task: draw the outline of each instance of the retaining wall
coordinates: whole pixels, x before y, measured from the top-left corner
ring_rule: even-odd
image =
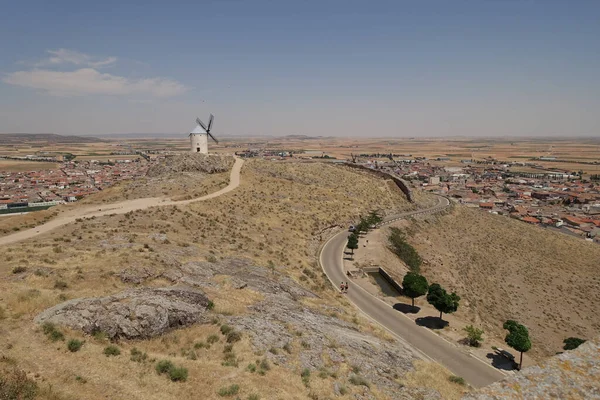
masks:
[[[366,267],[361,269],[365,272],[368,273],[378,272],[392,287],[394,287],[399,293],[403,293],[402,288],[384,269],[380,267]]]
[[[346,163],[347,166],[367,171],[381,178],[386,179],[390,179],[394,181],[394,182],[406,196],[409,202],[413,202],[412,193],[411,189],[408,186],[403,180],[389,173],[378,170],[373,169],[360,164]]]

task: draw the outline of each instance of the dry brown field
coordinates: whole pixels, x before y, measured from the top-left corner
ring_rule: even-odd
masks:
[[[25,161],[15,160],[0,160],[0,171],[13,172],[24,172],[33,171],[50,170],[54,170],[59,168],[60,164],[57,163],[45,162]]]
[[[486,139],[464,138],[433,138],[429,139],[409,138],[361,138],[313,137],[299,138],[295,136],[289,137],[221,137],[219,144],[210,143],[211,151],[219,153],[231,153],[248,149],[272,149],[306,151],[313,155],[323,153],[339,159],[350,159],[350,153],[393,153],[432,158],[447,157],[449,161],[431,161],[434,165],[461,166],[460,160],[465,159],[482,160],[489,157],[504,161],[519,161],[526,162],[535,157],[554,157],[558,159],[572,161],[568,163],[541,161],[535,162],[549,168],[556,168],[567,171],[583,170],[587,174],[600,174],[600,140],[592,138],[556,139],[520,139],[494,138]],[[82,160],[88,159],[129,158],[137,156],[110,156],[109,152],[125,150],[129,145],[136,149],[188,151],[188,138],[183,138],[119,139],[106,139],[102,142],[77,144],[43,143],[4,146],[0,143],[0,155],[23,156],[39,151],[76,154]],[[579,162],[598,162],[596,165],[577,163]]]

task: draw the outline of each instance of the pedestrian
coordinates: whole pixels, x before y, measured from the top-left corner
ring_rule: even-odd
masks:
[[[348,291],[348,282],[346,282],[345,285],[344,290],[345,288],[345,293],[349,292]]]
[[[342,293],[344,293],[345,287],[344,283],[342,280],[340,287],[341,294]]]

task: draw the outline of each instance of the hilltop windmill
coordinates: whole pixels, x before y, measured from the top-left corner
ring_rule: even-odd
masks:
[[[210,115],[209,122],[207,127],[199,118],[196,119],[197,125],[193,131],[191,131],[189,135],[190,139],[191,152],[196,153],[208,154],[208,135],[218,144],[218,140],[210,133],[214,117],[211,113]]]

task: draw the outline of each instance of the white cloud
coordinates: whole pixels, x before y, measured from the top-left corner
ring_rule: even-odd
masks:
[[[53,95],[61,96],[96,95],[111,95],[124,96],[131,95],[161,97],[169,97],[179,95],[187,91],[187,87],[176,81],[162,78],[131,79],[124,77],[100,72],[92,68],[82,68],[74,71],[56,71],[44,69],[35,69],[28,71],[17,71],[6,75],[2,80],[8,84],[41,90]]]
[[[98,68],[114,64],[118,59],[115,57],[100,58],[91,56],[87,54],[72,50],[61,48],[56,50],[47,50],[47,52],[50,56],[35,64],[36,67],[53,66],[72,64],[78,66],[82,66]]]

